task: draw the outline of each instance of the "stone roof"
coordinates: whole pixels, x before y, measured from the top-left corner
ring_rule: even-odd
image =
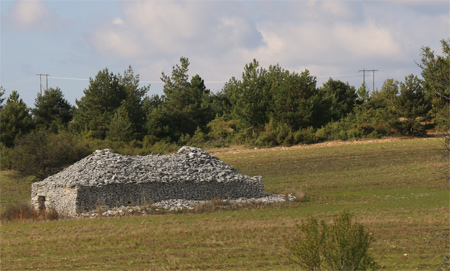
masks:
[[[176,154],[166,155],[128,156],[115,153],[108,149],[98,150],[67,168],[62,171],[43,180],[39,185],[46,185],[62,187],[89,186],[101,186],[111,184],[134,183],[160,182],[164,183],[181,182],[260,182],[260,177],[250,177],[237,172],[236,170],[216,157],[199,148],[189,147],[186,146],[179,149]]]

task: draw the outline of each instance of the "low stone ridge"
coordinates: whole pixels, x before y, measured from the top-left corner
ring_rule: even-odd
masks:
[[[71,216],[84,212],[94,210],[100,206],[112,208],[123,206],[138,206],[172,199],[195,200],[208,200],[216,198],[227,198],[231,199],[246,198],[260,198],[266,196],[260,176],[252,177],[240,173],[216,157],[199,148],[184,146],[176,154],[168,155],[129,156],[114,153],[108,149],[98,150],[64,170],[58,173],[32,185],[32,204],[38,208],[53,206],[59,211]]]
[[[82,217],[89,217],[93,218],[99,216],[108,217],[132,215],[147,215],[157,213],[162,210],[169,211],[192,210],[198,205],[207,204],[209,201],[195,200],[172,199],[168,200],[164,200],[153,204],[149,206],[122,206],[114,208],[106,209],[99,208],[90,212],[82,213],[77,216]],[[295,201],[296,197],[292,194],[285,195],[277,194],[266,194],[264,197],[256,198],[225,199],[216,201],[218,203],[223,202],[222,209],[230,209],[234,207],[248,206],[260,204],[281,203]]]

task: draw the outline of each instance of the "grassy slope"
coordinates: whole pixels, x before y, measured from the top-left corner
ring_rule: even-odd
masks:
[[[273,207],[218,212],[206,214],[177,214],[143,217],[66,220],[51,222],[23,222],[2,224],[1,269],[100,269],[195,270],[201,269],[234,270],[258,269],[263,270],[292,270],[293,266],[288,260],[284,240],[295,233],[295,224],[309,214],[328,219],[341,210],[346,209],[355,214],[359,222],[363,223],[377,239],[372,249],[376,259],[386,270],[434,269],[449,249],[448,244],[428,243],[438,229],[449,228],[449,196],[448,185],[445,179],[446,162],[442,158],[439,139],[416,139],[390,142],[341,145],[319,145],[312,147],[260,150],[215,151],[217,156],[246,174],[263,176],[266,191],[278,193],[296,189],[306,192],[310,201]],[[11,179],[8,174],[1,174],[2,206],[5,202],[4,196],[12,186],[4,186]],[[13,196],[19,199],[29,195],[29,188],[20,196]]]

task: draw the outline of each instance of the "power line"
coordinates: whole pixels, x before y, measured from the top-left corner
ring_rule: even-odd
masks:
[[[89,79],[82,78],[78,78],[64,77],[50,76],[50,78],[58,79],[67,80],[75,80],[84,81],[88,81]]]
[[[84,81],[89,81],[89,79],[83,78],[62,77],[54,76],[48,76],[51,78],[63,80],[67,80]],[[160,80],[140,80],[141,83],[147,83],[158,84],[162,84],[165,83]],[[221,80],[218,80],[214,81],[205,81],[205,83],[213,84],[224,83],[228,82],[229,81]]]

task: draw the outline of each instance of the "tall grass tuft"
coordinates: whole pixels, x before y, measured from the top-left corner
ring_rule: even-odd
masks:
[[[34,220],[56,220],[60,219],[60,215],[54,207],[52,207],[38,211],[34,207],[27,203],[21,203],[17,204],[8,206],[4,212],[0,214],[1,221],[11,221]]]
[[[2,222],[4,220],[19,220],[34,219],[38,216],[38,212],[28,204],[22,203],[23,204],[10,205],[1,215],[0,214]]]

